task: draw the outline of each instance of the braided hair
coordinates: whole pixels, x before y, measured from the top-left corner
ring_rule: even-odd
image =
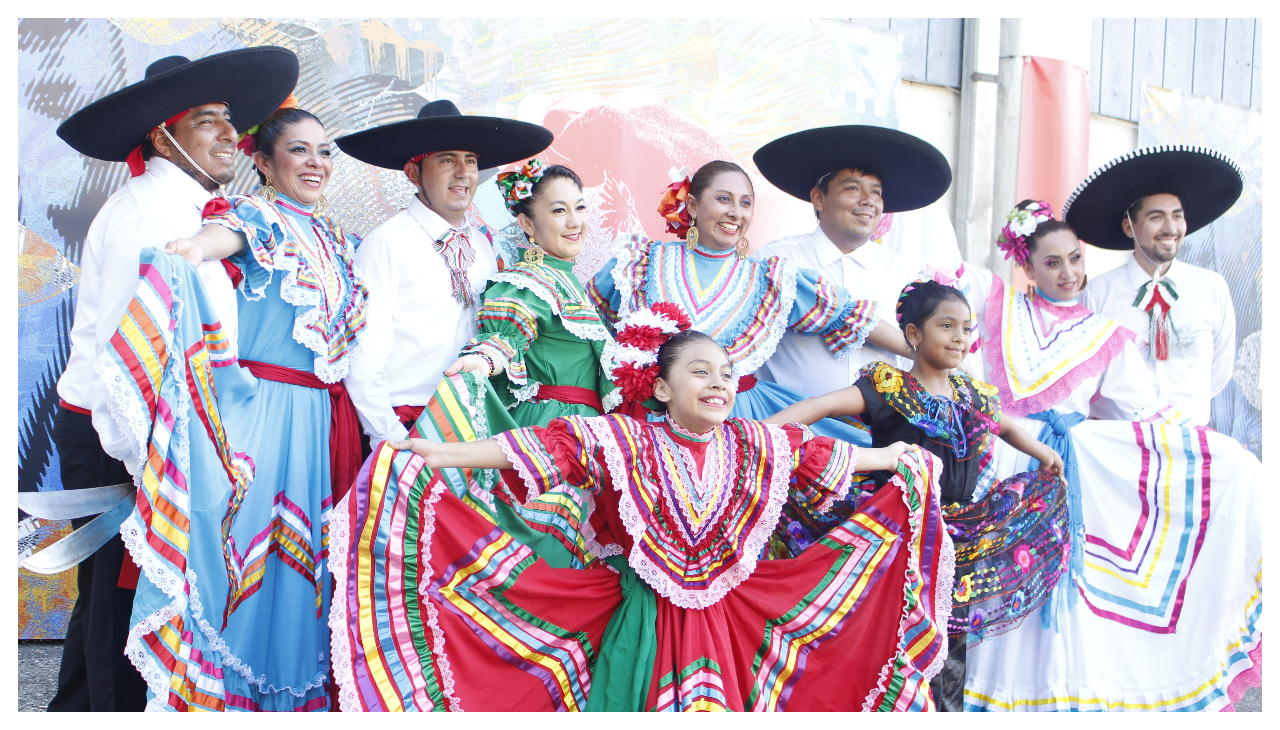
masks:
[[[896,307],[896,319],[906,338],[906,325],[912,324],[922,331],[924,323],[936,312],[940,304],[948,300],[954,300],[965,304],[969,309],[969,301],[960,291],[951,286],[940,284],[932,280],[912,282],[904,287],[899,296]]]

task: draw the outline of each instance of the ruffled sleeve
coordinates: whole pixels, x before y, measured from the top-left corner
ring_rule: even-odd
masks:
[[[238,269],[244,277],[240,287],[249,300],[260,299],[271,280],[272,272],[279,267],[276,263],[276,255],[283,250],[286,237],[283,221],[275,206],[254,196],[238,195],[230,198],[230,207],[220,212],[207,214],[204,220],[206,224],[214,223],[245,235],[248,245],[244,250],[227,258]]]
[[[531,343],[538,337],[538,321],[548,321],[552,314],[550,307],[538,297],[522,293],[520,289],[510,284],[498,282],[489,286],[477,316],[478,334],[463,347],[461,354],[483,353],[502,365],[505,377],[515,386],[527,385],[527,371],[525,355]]]
[[[525,485],[529,499],[565,486],[596,494],[608,483],[603,467],[604,461],[598,441],[581,416],[571,416],[552,420],[547,427],[527,427],[505,432],[495,438]]]
[[[816,436],[808,427],[798,424],[782,426],[790,441],[795,465],[790,486],[789,501],[798,508],[810,512],[824,513],[833,505],[847,498],[851,488],[866,481],[865,476],[856,473],[858,447],[847,442],[827,437]]]
[[[631,234],[618,237],[613,246],[618,254],[602,267],[586,288],[589,299],[596,308],[601,320],[612,328],[629,311],[643,306],[643,291],[648,273],[650,249],[656,243],[640,235]]]
[[[829,351],[838,359],[843,359],[862,346],[866,338],[878,323],[877,303],[873,300],[854,300],[848,291],[831,283],[813,270],[796,267],[795,294],[788,324],[789,329],[801,334],[820,335]]]

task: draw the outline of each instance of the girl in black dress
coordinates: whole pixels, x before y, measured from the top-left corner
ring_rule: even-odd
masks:
[[[966,646],[1011,629],[1044,603],[1064,570],[1069,552],[1065,486],[1062,457],[1011,422],[1001,423],[997,389],[958,370],[971,345],[972,316],[967,300],[959,290],[931,281],[917,281],[905,287],[898,301],[897,318],[916,360],[909,373],[882,362],[867,363],[852,386],[797,403],[766,420],[771,423],[812,423],[825,417],[860,416],[871,431],[874,447],[899,441],[919,445],[938,456],[943,465],[939,478],[944,519],[954,543],[956,564],[948,660],[931,685],[938,710],[962,711]],[[1040,471],[1022,473],[994,485],[994,435],[1041,462]],[[807,515],[795,515],[790,531],[779,531],[788,553],[803,549],[806,543],[819,537]],[[877,488],[891,479],[892,471],[871,472]]]

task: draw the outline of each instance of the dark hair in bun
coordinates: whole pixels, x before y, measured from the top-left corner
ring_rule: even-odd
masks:
[[[934,314],[941,303],[948,300],[959,301],[969,307],[968,301],[960,291],[952,287],[931,280],[913,282],[904,287],[898,299],[896,313],[899,326],[905,333],[907,324],[913,324],[922,330],[924,322]]]
[[[704,342],[709,342],[715,345],[725,353],[726,359],[730,359],[727,350],[710,336],[698,331],[690,329],[676,333],[660,346],[657,353],[657,363],[659,367],[658,377],[668,381],[670,377],[672,368],[680,359],[686,350],[695,345]],[[666,404],[661,402],[654,397],[653,401],[657,404],[653,409],[657,412],[666,412]]]

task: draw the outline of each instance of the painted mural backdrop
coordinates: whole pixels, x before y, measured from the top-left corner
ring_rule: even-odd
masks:
[[[1263,170],[1262,157],[1263,113],[1254,109],[1174,90],[1148,86],[1144,88],[1138,133],[1138,147],[1178,144],[1200,145],[1215,149],[1235,159],[1247,176],[1242,196],[1230,210],[1210,226],[1186,237],[1178,259],[1218,272],[1227,280],[1236,316],[1236,368],[1232,382],[1213,401],[1213,417],[1210,426],[1237,439],[1261,459],[1262,455],[1262,424],[1261,347],[1263,332],[1261,287]]]
[[[503,19],[269,21],[265,20],[27,19],[18,26],[19,262],[19,489],[62,489],[51,433],[57,398],[54,386],[67,360],[82,247],[90,221],[110,194],[128,178],[125,164],[90,160],[71,150],[53,134],[59,123],[84,105],[143,77],[146,65],[169,55],[197,57],[246,46],[281,45],[298,53],[302,73],[295,94],[302,106],[321,116],[332,136],[413,117],[426,101],[448,97],[465,113],[509,117],[546,125],[557,139],[542,158],[574,168],[584,180],[593,225],[576,269],[588,277],[608,259],[610,245],[620,233],[664,236],[656,205],[661,192],[674,178],[712,159],[736,160],[754,177],[758,207],[749,237],[758,246],[781,236],[813,230],[810,206],[785,196],[758,176],[749,158],[758,147],[777,136],[809,127],[848,123],[896,127],[902,56],[896,34],[835,21],[787,20],[549,20]],[[339,153],[329,193],[332,208],[349,230],[361,235],[405,205],[412,192],[400,172],[378,170]],[[61,638],[74,594],[74,572],[47,577],[19,571],[19,638]],[[471,214],[496,232],[499,244],[512,245],[514,226],[494,185],[481,185]],[[19,551],[52,542],[67,531],[66,523],[27,524]],[[248,192],[253,180],[247,159],[241,158],[231,192]]]

